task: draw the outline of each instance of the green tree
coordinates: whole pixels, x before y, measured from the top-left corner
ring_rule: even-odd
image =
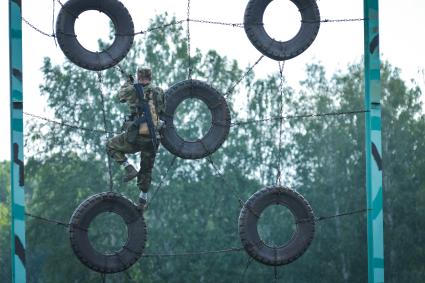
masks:
[[[421,101],[421,90],[417,87],[408,87],[399,75],[399,70],[384,62],[381,69],[383,102],[382,103],[383,123],[382,142],[384,171],[384,213],[386,276],[388,282],[421,282],[424,270],[420,266],[425,256],[422,249],[412,249],[412,245],[423,241],[423,236],[418,235],[417,229],[422,223],[421,219],[415,216],[423,191],[423,165],[425,154],[421,146],[423,141],[417,137],[425,130]],[[293,142],[297,182],[300,190],[312,204],[317,215],[329,215],[358,210],[365,208],[364,114],[328,116],[318,119],[294,120],[291,124],[294,130]],[[319,262],[311,266],[313,271],[322,278],[331,278],[336,282],[367,282],[366,218],[364,214],[344,217],[317,223],[318,228],[315,243],[309,252]],[[328,81],[323,66],[311,65],[307,67],[307,78],[302,84],[301,98],[294,107],[320,113],[357,110],[363,109],[363,70],[360,64],[350,65],[347,71],[337,73]],[[297,280],[307,281],[307,277],[301,276],[294,277],[293,282]]]
[[[0,252],[0,282],[7,282],[11,280],[11,263],[10,258],[11,254],[10,247],[10,185],[10,162],[4,161],[0,163]]]

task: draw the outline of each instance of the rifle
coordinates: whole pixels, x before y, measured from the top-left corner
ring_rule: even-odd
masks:
[[[134,121],[130,127],[129,131],[128,140],[130,143],[135,142],[139,133],[139,128],[142,123],[146,122],[148,127],[149,132],[154,148],[156,149],[158,145],[158,141],[156,136],[155,127],[153,123],[152,116],[148,103],[148,102],[144,97],[144,93],[142,85],[138,83],[133,84],[139,99],[139,102],[137,107],[138,113],[138,117]]]

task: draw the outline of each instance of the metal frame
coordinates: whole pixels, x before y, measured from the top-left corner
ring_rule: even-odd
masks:
[[[11,135],[11,211],[12,215],[11,228],[11,239],[12,283],[21,283],[26,282],[25,253],[25,208],[24,179],[23,144],[23,89],[22,66],[22,33],[21,10],[21,0],[9,0],[9,32],[10,76],[10,101]]]
[[[364,0],[364,56],[365,66],[364,70],[365,84],[365,107],[366,111],[365,128],[366,179],[366,189],[368,213],[367,214],[367,232],[368,254],[368,282],[373,283],[384,282],[384,267],[383,216],[383,197],[382,174],[381,122],[381,92],[380,69],[379,34],[379,17],[378,0]]]
[[[381,93],[380,70],[379,37],[379,17],[378,0],[364,0],[364,33],[365,87],[365,107],[366,111],[365,128],[366,176],[367,203],[368,211],[367,217],[368,245],[368,283],[384,282],[384,255],[383,232],[383,206],[381,130]],[[12,274],[12,282],[17,283],[26,282],[25,255],[25,205],[24,182],[23,143],[23,94],[22,63],[22,33],[21,10],[21,0],[9,0],[9,22],[10,32],[9,36],[10,50],[10,87],[11,141],[11,203],[12,219],[11,228]]]

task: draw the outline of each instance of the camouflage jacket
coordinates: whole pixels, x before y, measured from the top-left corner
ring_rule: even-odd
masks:
[[[156,114],[157,112],[160,116],[164,113],[165,109],[165,102],[164,93],[162,89],[151,84],[150,84],[143,87],[145,99],[147,99],[150,105],[154,105]],[[131,114],[137,114],[137,108],[139,100],[136,90],[131,82],[127,81],[121,88],[119,92],[118,98],[121,103],[127,103]]]
[[[165,109],[165,102],[164,93],[162,89],[149,84],[143,87],[144,93],[144,98],[148,103],[153,124],[156,129],[159,122],[160,116],[164,113]],[[132,82],[127,81],[121,88],[119,92],[119,101],[122,103],[127,103],[130,110],[132,116],[137,114],[142,115],[145,113],[138,113],[139,99],[137,92]],[[140,135],[145,136],[150,136],[148,125],[146,122],[140,124],[138,131]],[[124,123],[122,130],[127,128],[128,124]]]

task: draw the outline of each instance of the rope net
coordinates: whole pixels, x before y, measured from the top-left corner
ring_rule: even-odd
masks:
[[[284,62],[278,62],[279,85],[277,85],[276,94],[279,95],[278,115],[251,119],[240,119],[232,122],[231,127],[238,130],[244,131],[245,127],[252,125],[258,126],[277,125],[277,142],[278,146],[275,182],[279,185],[284,184],[287,174],[283,174],[282,160],[284,156],[282,152],[282,147],[285,142],[284,137],[285,121],[308,119],[326,119],[361,115],[368,111],[363,109],[345,109],[338,111],[325,111],[321,112],[301,111],[296,114],[285,114],[284,103],[285,83]],[[119,133],[112,124],[108,122],[109,111],[105,103],[105,91],[107,87],[103,81],[104,73],[116,70],[121,74],[128,75],[121,64],[117,64],[115,68],[102,72],[97,72],[97,80],[101,104],[99,108],[102,116],[103,127],[95,128],[86,127],[64,120],[53,119],[29,112],[23,112],[26,117],[59,127],[67,128],[80,132],[84,132],[91,136],[98,138],[110,138],[114,135]],[[191,79],[196,73],[196,51],[193,47],[190,23],[197,23],[230,27],[239,30],[244,27],[244,23],[235,23],[225,22],[208,19],[198,19],[192,18],[191,8],[192,2],[188,0],[186,4],[187,17],[162,25],[153,25],[146,29],[139,29],[133,35],[145,36],[160,31],[166,33],[170,27],[186,25],[187,62],[186,69],[186,78]],[[152,260],[151,266],[158,266],[158,259],[164,260],[168,258],[216,256],[222,254],[233,254],[244,250],[240,245],[211,249],[187,250],[178,252],[168,247],[153,252],[149,246],[148,251],[141,256]],[[217,193],[221,194],[230,192],[241,208],[244,204],[246,199],[246,193],[235,187],[234,181],[229,181],[221,165],[216,163],[213,156],[209,156],[203,161],[194,161],[190,166],[195,170],[199,168],[199,164],[206,162],[211,169],[216,178],[220,180],[227,190],[227,192],[222,191]],[[184,160],[180,160],[175,156],[167,156],[163,151],[160,156],[168,162],[153,190],[152,196],[147,206],[150,207],[152,202],[159,197],[164,188],[168,186],[174,176],[179,175],[178,164],[183,164]],[[254,69],[266,57],[262,54],[254,63],[236,78],[223,93],[226,98],[231,98],[241,83],[252,78]],[[329,213],[315,218],[315,222],[333,219],[346,219],[350,221],[347,216],[363,215],[369,210],[357,207],[333,214]],[[27,211],[26,216],[42,225],[50,225],[68,228],[69,224],[63,219],[52,218]],[[52,32],[43,31],[34,24],[22,16],[22,21],[35,31],[48,38],[56,40],[54,29],[56,2],[63,8],[63,3],[58,0],[52,0]],[[110,191],[119,190],[119,185],[114,184],[114,167],[108,155],[107,157],[108,186]],[[252,258],[248,258],[240,267],[240,282],[245,282],[246,275],[253,262]],[[137,268],[143,269],[143,264],[139,262],[135,267],[123,272],[126,279],[132,282],[137,282],[133,275],[138,273]],[[325,19],[319,21],[322,23],[363,22],[365,18],[346,18],[344,19]],[[274,283],[279,281],[278,267],[272,267],[271,270]],[[107,275],[101,273],[101,282],[107,282]],[[236,230],[235,222],[226,225]],[[158,219],[159,215],[154,215],[152,219]],[[66,241],[68,237],[64,236],[62,240]],[[273,166],[269,165],[270,171]]]

